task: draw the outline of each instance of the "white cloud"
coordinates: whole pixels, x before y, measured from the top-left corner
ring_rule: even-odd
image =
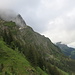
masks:
[[[75,42],[73,42],[67,45],[70,47],[71,47],[75,48]]]
[[[47,30],[42,33],[43,34],[50,38],[50,39],[54,42],[62,41],[63,43],[68,44],[72,43],[71,45],[75,46],[75,44],[73,43],[71,42],[75,42],[75,19],[74,12],[70,12],[68,13],[67,13],[63,15],[59,16],[53,20],[50,20],[49,24],[47,26]],[[74,11],[74,10],[73,9],[73,11]],[[73,14],[70,14],[71,13]],[[69,14],[69,15],[68,16],[68,14]],[[73,15],[73,16],[72,17],[72,15]]]

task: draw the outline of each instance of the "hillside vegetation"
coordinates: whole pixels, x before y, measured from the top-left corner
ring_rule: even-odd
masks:
[[[30,63],[26,60],[26,58],[23,54],[19,53],[17,49],[15,49],[15,51],[7,46],[5,43],[5,41],[4,43],[1,39],[0,42],[0,75],[41,75],[39,74],[44,75],[48,75],[38,67],[36,67],[36,69],[32,67]]]
[[[68,45],[62,44],[59,42],[55,44],[61,49],[62,53],[63,53],[67,56],[73,59],[75,59],[75,49],[71,47],[66,46]]]
[[[12,22],[7,22],[3,20],[0,20],[0,74],[7,75],[70,75],[74,74],[75,70],[75,60],[73,60],[63,55],[60,49],[49,40],[51,39],[44,37],[46,36],[43,36],[38,33],[37,33],[30,27],[29,26],[23,27],[22,28],[18,26],[13,22],[11,21]]]

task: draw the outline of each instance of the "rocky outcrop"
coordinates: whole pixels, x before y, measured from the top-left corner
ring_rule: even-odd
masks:
[[[25,22],[21,16],[20,14],[18,15],[17,15],[15,19],[12,20],[19,26],[23,28],[24,27],[26,27],[26,23]]]

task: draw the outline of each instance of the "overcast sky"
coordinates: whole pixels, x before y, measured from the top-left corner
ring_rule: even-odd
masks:
[[[61,42],[69,45],[70,46],[75,47],[75,0],[0,0],[0,9],[9,9],[13,10],[18,13],[20,13],[28,25],[30,26],[36,31],[50,38],[52,42],[55,42],[53,43],[57,42],[61,41]]]

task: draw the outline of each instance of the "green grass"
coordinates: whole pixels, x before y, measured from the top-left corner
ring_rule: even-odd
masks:
[[[0,42],[0,64],[3,64],[3,68],[1,73],[0,71],[0,75],[1,75],[5,73],[9,75],[15,75],[13,74],[18,75],[32,75],[30,74],[35,75],[41,75],[39,74],[44,75],[48,75],[39,68],[35,70],[26,59],[23,55],[16,50],[17,51],[13,50],[6,45],[5,42],[1,41]]]
[[[49,75],[43,71],[38,67],[35,69],[38,71],[39,75]]]
[[[59,72],[63,75],[69,75],[69,73],[62,70],[57,67],[56,67]],[[52,64],[52,66],[53,66],[53,65]]]
[[[4,26],[12,27],[16,26],[15,22],[9,21],[11,22],[4,22]]]
[[[59,72],[60,72],[64,75],[68,75],[70,74],[62,70],[57,68]]]

